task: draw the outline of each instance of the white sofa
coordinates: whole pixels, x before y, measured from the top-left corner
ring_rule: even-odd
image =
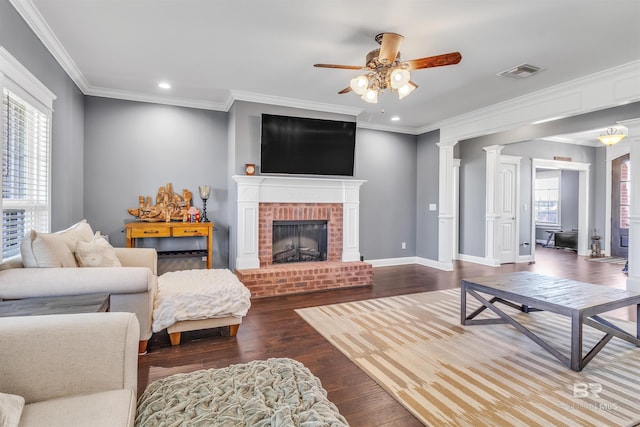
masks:
[[[9,413],[6,396],[21,402],[20,397],[24,398],[24,406],[20,414],[20,406],[12,412],[19,418],[19,426],[74,426],[109,427],[134,425],[137,394],[137,344],[139,340],[139,325],[135,315],[131,313],[88,313],[41,316],[3,318],[0,324],[0,395],[0,415]]]
[[[99,236],[101,244],[106,244],[111,255],[118,266],[106,267],[79,267],[73,256],[78,240],[91,247],[94,234],[85,220],[67,229],[54,234],[39,234],[35,237],[25,237],[21,246],[21,256],[15,257],[0,264],[0,300],[105,293],[110,294],[110,312],[131,312],[137,315],[140,326],[139,353],[145,353],[148,339],[152,336],[152,317],[154,300],[157,290],[157,251],[151,248],[113,248]],[[24,249],[28,245],[31,253]],[[33,259],[34,252],[38,261]]]

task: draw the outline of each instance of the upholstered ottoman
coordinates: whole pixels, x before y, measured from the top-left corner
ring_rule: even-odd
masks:
[[[286,358],[273,358],[266,360],[259,360],[218,369],[201,370],[190,373],[177,374],[155,381],[147,387],[138,401],[135,423],[136,427],[202,426],[270,426],[347,427],[348,423],[332,402],[328,400],[326,391],[317,377],[299,361]]]
[[[158,277],[158,291],[154,301],[153,322],[153,332],[159,332],[166,328],[173,346],[180,344],[181,332],[228,326],[230,335],[235,336],[242,319],[247,313],[250,306],[250,292],[229,269],[193,269],[165,273]]]

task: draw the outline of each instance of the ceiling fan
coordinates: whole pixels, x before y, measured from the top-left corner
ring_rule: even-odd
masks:
[[[400,99],[404,98],[415,90],[419,86],[414,82],[410,80],[410,71],[415,70],[457,64],[463,59],[459,52],[454,52],[423,58],[401,61],[399,49],[404,37],[396,33],[381,33],[375,36],[375,40],[381,48],[370,51],[366,57],[366,62],[364,66],[359,66],[328,64],[314,64],[314,67],[356,70],[365,70],[366,74],[351,79],[350,86],[337,93],[343,94],[353,91],[368,103],[377,103],[379,94],[386,89],[397,91]]]

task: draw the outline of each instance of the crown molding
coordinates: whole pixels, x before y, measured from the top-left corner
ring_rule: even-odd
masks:
[[[12,5],[64,70],[84,94],[90,87],[88,82],[69,54],[58,39],[31,0],[9,0]]]
[[[640,100],[640,59],[628,63],[585,76],[499,103],[420,128],[420,134],[437,128],[441,129],[441,137],[458,141],[464,139],[497,132],[525,125],[551,117],[577,115]]]
[[[42,82],[30,72],[10,53],[4,47],[0,46],[0,81],[4,74],[12,81],[23,89],[27,91],[30,96],[32,96],[50,110],[53,110],[53,102],[57,97],[54,93],[47,88]]]
[[[360,128],[381,131],[406,134],[413,135],[419,135],[417,128],[409,127],[402,127],[383,125],[375,124],[367,122],[357,121],[357,127]]]
[[[442,139],[459,140],[484,134],[497,132],[561,114],[566,115],[580,114],[616,105],[640,100],[640,61],[635,61],[496,104],[465,114],[415,128],[406,128],[358,122],[358,127],[369,129],[417,135],[440,129]],[[268,104],[348,115],[358,117],[365,109],[231,90],[222,102],[214,102],[192,99],[161,97],[134,92],[107,89],[91,86],[31,0],[8,0],[80,90],[86,95],[221,111],[228,111],[236,100]]]
[[[102,88],[94,87],[90,87],[82,93],[88,96],[92,96],[117,99],[141,102],[153,103],[167,105],[208,110],[227,112],[230,107],[228,98],[223,102],[210,102],[196,99],[168,97],[155,96],[131,91],[126,91]]]
[[[297,99],[274,96],[235,90],[231,90],[231,95],[235,101],[243,101],[289,107],[340,114],[344,114],[358,117],[357,116],[363,112],[363,108],[348,107],[332,104],[321,103]]]

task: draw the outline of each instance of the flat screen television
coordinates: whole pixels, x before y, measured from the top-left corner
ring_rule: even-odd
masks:
[[[321,119],[292,117],[267,114],[262,114],[261,145],[261,162],[260,169],[262,173],[353,176],[354,168],[356,123]]]

